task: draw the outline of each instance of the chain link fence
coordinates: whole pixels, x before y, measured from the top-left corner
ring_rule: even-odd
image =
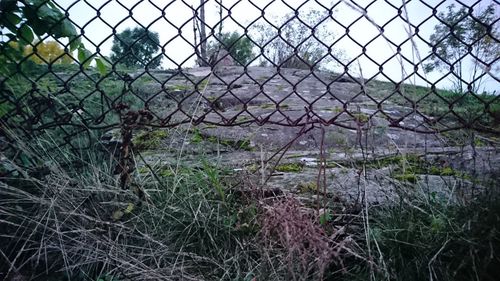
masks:
[[[500,97],[498,93],[500,48],[499,39],[499,6],[497,1],[456,2],[412,1],[213,1],[9,1],[1,0],[0,5],[0,110],[2,151],[15,151],[16,138],[29,140],[44,135],[54,147],[69,145],[78,149],[88,147],[104,132],[127,124],[131,130],[141,127],[173,127],[184,123],[232,126],[276,124],[281,126],[330,125],[359,130],[384,121],[389,126],[424,133],[433,133],[466,128],[497,135],[500,127]]]

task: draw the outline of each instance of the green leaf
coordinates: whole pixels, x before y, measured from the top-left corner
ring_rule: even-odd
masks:
[[[83,47],[81,46],[82,47],[78,48],[78,59],[80,63],[81,64],[82,64],[84,68],[86,68],[90,65],[91,61],[91,57],[94,55],[92,53]]]
[[[2,11],[5,15],[5,13],[9,13],[17,11],[19,8],[18,9],[17,2],[19,1],[13,0],[0,0],[0,11]]]
[[[319,221],[321,225],[325,225],[327,222],[331,221],[332,217],[333,218],[331,213],[328,210],[326,211],[322,214],[320,215],[319,220]]]
[[[23,24],[19,29],[18,33],[18,37],[23,41],[27,43],[29,43],[33,42],[34,38],[34,36],[33,32],[29,26],[25,24]]]
[[[67,19],[65,19],[57,25],[52,29],[54,37],[58,38],[63,37],[73,37],[78,35],[76,29],[71,22]]]
[[[50,2],[50,0],[30,0],[26,2],[28,2],[28,4],[29,4],[36,7],[40,6],[48,2]]]
[[[14,27],[21,22],[21,18],[17,15],[13,13],[7,13],[5,16],[5,17],[1,22],[5,24],[6,27],[10,29],[11,26],[15,26]]]
[[[79,48],[84,48],[84,47],[81,41],[81,38],[75,36],[75,37],[70,38],[70,52],[72,52]]]
[[[98,70],[102,77],[108,73],[108,69],[110,65],[104,58],[103,58],[100,57],[95,59],[96,65],[96,66]]]
[[[25,16],[27,20],[26,24],[30,26],[32,28],[36,35],[41,36],[48,32],[48,30],[50,26],[38,18],[36,11],[33,7],[29,6],[25,6],[22,10],[23,15]]]
[[[42,5],[38,7],[37,12],[38,17],[43,20],[49,21],[51,23],[55,23],[64,17],[64,16],[59,9],[50,7],[50,6],[45,3],[45,4]]]

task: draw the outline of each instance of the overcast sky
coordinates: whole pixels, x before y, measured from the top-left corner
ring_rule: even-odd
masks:
[[[231,12],[231,17],[224,20],[224,31],[235,31],[244,32],[244,28],[261,16],[261,9],[265,8],[265,17],[273,20],[299,7],[305,13],[308,9],[325,10],[321,5],[331,7],[336,4],[333,17],[345,26],[349,26],[362,15],[364,17],[349,27],[349,37],[346,36],[334,45],[344,52],[345,59],[359,58],[348,70],[351,75],[359,76],[360,72],[357,66],[361,65],[362,75],[366,78],[371,77],[379,72],[379,64],[386,62],[383,66],[383,74],[396,81],[402,81],[402,73],[410,74],[415,70],[412,62],[417,63],[431,51],[424,41],[416,36],[402,45],[401,53],[409,62],[397,56],[385,62],[397,52],[386,40],[390,40],[398,45],[408,39],[408,23],[403,19],[407,17],[413,25],[420,26],[418,34],[421,38],[428,40],[437,22],[435,18],[428,19],[432,14],[432,9],[423,4],[423,0],[408,1],[402,15],[385,25],[398,14],[397,8],[402,6],[402,0],[377,1],[369,6],[372,0],[320,0],[300,1],[296,0],[276,1],[253,0],[253,5],[247,0],[222,0],[224,8],[224,16],[228,16],[228,8]],[[172,68],[179,64],[186,68],[194,66],[194,49],[189,43],[193,43],[193,13],[191,5],[196,8],[199,4],[199,0],[174,0],[170,1],[162,0],[137,1],[125,0],[115,1],[90,0],[84,1],[64,0],[54,0],[57,4],[68,10],[70,19],[82,28],[88,40],[84,41],[87,48],[93,51],[95,47],[89,41],[95,44],[103,55],[109,55],[112,44],[113,27],[118,33],[127,28],[142,25],[160,34],[160,44],[165,44],[165,53],[171,60],[163,59],[163,67]],[[208,0],[206,7],[206,17],[208,25],[217,29],[216,25],[219,21],[218,6],[219,0]],[[454,3],[460,7],[460,3],[451,0],[447,1],[425,0],[430,6],[438,6],[438,11],[444,11],[449,4]],[[347,32],[343,27],[329,20],[328,24],[337,39]],[[478,3],[474,8],[485,8],[492,0],[475,1],[471,0],[461,0],[465,4],[470,5]],[[440,73],[425,74],[420,68],[419,73],[432,82],[440,80],[444,74]],[[489,91],[500,89],[498,81],[489,78],[485,85]],[[427,85],[414,75],[404,82]],[[450,87],[449,80],[445,79],[437,84],[441,89]],[[381,33],[375,25],[384,26],[383,36],[371,41]],[[354,40],[363,46],[372,41],[367,47],[364,56],[362,48],[352,41]],[[369,5],[364,16],[357,6],[365,8]],[[415,30],[411,29],[409,34],[414,34]],[[379,75],[378,79],[388,79]],[[403,70],[400,64],[403,60]]]

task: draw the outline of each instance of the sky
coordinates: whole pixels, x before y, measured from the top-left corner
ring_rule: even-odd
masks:
[[[325,38],[325,41],[332,42],[342,37],[335,45],[336,49],[343,51],[342,59],[347,62],[356,59],[346,70],[353,76],[368,78],[378,75],[376,79],[400,81],[405,77],[405,83],[412,83],[420,85],[429,85],[414,73],[414,66],[431,51],[426,42],[432,33],[437,21],[432,15],[433,11],[428,6],[437,7],[437,11],[444,11],[449,4],[462,5],[457,1],[415,0],[408,0],[399,18],[397,9],[402,6],[403,0],[374,1],[370,0],[278,0],[274,1],[252,0],[206,0],[206,15],[207,25],[217,31],[219,19],[219,2],[223,3],[223,30],[243,33],[245,28],[261,17],[264,8],[265,17],[273,22],[295,9],[305,13],[310,9],[325,10],[324,6],[329,8],[335,5],[333,17],[345,27],[331,20],[325,21],[325,25],[334,34],[334,38]],[[161,43],[168,58],[163,60],[163,68],[176,68],[178,64],[184,67],[193,67],[195,61],[193,44],[193,7],[199,7],[200,0],[148,0],[143,1],[121,0],[88,0],[84,1],[66,0],[54,0],[58,5],[68,11],[69,17],[84,32],[86,39],[84,41],[86,48],[92,51],[97,50],[103,55],[109,56],[113,38],[113,32],[119,33],[125,29],[140,25],[159,33]],[[435,72],[426,74],[420,66],[417,72],[423,77],[440,88],[451,88],[450,79],[442,79],[443,73]],[[497,7],[497,18],[500,18],[500,5],[492,0],[461,0],[461,3],[481,9],[494,2]],[[483,85],[490,92],[500,90],[498,81],[488,77]],[[398,55],[395,47],[388,43],[388,39],[398,45],[404,42]],[[420,28],[416,37],[415,30],[409,27],[408,21]],[[332,64],[326,66],[333,70],[344,71]],[[367,48],[364,54],[362,48],[355,41]],[[382,76],[378,64],[383,64]],[[500,66],[500,61],[496,61],[496,66]],[[349,25],[349,32],[344,28]],[[500,73],[493,73],[499,78]],[[383,26],[383,34],[379,28]],[[360,7],[366,10],[365,14]]]

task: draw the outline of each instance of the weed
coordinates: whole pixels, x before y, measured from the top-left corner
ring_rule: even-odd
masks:
[[[325,270],[331,266],[341,266],[343,263],[343,259],[350,255],[346,252],[354,253],[352,244],[344,237],[334,235],[338,240],[331,239],[325,232],[319,223],[309,216],[303,209],[299,202],[294,199],[287,197],[282,201],[278,201],[270,205],[265,206],[265,210],[261,218],[260,224],[262,229],[260,233],[262,247],[269,257],[273,257],[280,256],[281,262],[287,273],[286,280],[322,280],[324,276]]]
[[[191,142],[196,144],[197,143],[201,143],[203,140],[204,139],[199,130],[200,129],[195,128],[193,131],[193,133],[191,137]]]
[[[319,221],[320,224],[324,226],[325,225],[333,219],[333,216],[330,210],[325,210],[324,212],[320,214]]]
[[[304,165],[301,163],[290,163],[286,164],[281,164],[276,166],[275,170],[279,172],[293,172],[297,173],[302,171]]]
[[[228,188],[221,177],[223,170],[207,164],[199,169],[169,169],[169,176],[157,178],[161,181],[136,182],[149,190],[148,201],[139,204],[132,193],[117,186],[111,167],[104,166],[109,162],[93,158],[75,170],[63,160],[69,158],[71,151],[54,151],[34,146],[39,153],[35,154],[27,150],[27,155],[42,157],[36,161],[53,165],[43,177],[33,178],[23,170],[25,178],[18,180],[2,181],[0,192],[0,235],[3,240],[0,249],[13,264],[0,263],[0,276],[11,269],[39,274],[40,278],[59,280],[47,277],[46,273],[61,272],[72,280],[154,280],[191,279],[227,280],[243,279],[248,272],[259,273],[258,269],[265,260],[255,256],[257,250],[248,245],[256,231],[255,217],[258,211],[255,205],[247,207],[229,196]],[[30,149],[28,145],[21,146],[19,141],[18,146]],[[46,143],[41,141],[37,145]]]

